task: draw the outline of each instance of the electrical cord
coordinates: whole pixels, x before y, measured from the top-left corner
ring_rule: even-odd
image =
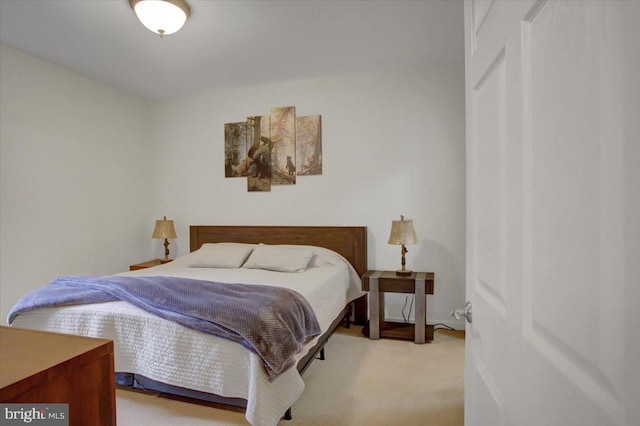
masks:
[[[411,302],[409,306],[409,311],[408,315],[405,316],[405,311],[407,304],[409,296],[406,296],[405,299],[404,305],[402,309],[402,313],[403,319],[405,323],[409,323],[410,318],[412,311],[412,309],[414,304],[414,300],[415,294],[410,297],[412,298]]]
[[[404,323],[408,323],[408,320],[406,316],[405,315],[405,310],[407,303],[408,299],[408,295],[407,297],[406,295],[404,305],[402,309],[402,314],[404,322]]]
[[[441,330],[455,331],[455,329],[443,323],[437,323],[435,324],[434,325],[434,331]]]
[[[406,295],[404,305],[402,309],[402,313],[403,319],[405,323],[409,323],[409,320],[411,315],[414,302],[415,295],[411,295],[412,300],[409,306],[409,311],[408,315],[405,315],[405,310],[408,303],[409,296]],[[434,326],[434,331],[440,330],[455,331],[456,329],[443,323],[435,323]]]

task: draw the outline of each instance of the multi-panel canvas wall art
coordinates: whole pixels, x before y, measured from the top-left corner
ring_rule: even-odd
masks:
[[[297,176],[322,174],[322,150],[321,115],[297,117],[295,107],[273,107],[269,116],[249,116],[245,122],[225,123],[225,177],[246,177],[248,192],[269,192],[272,185],[295,185]]]

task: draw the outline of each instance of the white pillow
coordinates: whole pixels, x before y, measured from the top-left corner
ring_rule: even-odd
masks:
[[[255,246],[235,243],[208,243],[202,245],[200,249],[195,252],[189,264],[190,267],[213,268],[240,268],[252,251]]]
[[[262,269],[281,272],[304,272],[307,268],[314,254],[313,250],[308,248],[287,246],[269,245],[261,244],[254,249],[249,258],[242,267],[250,269]]]

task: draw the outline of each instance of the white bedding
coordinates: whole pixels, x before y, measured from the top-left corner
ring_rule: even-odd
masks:
[[[300,396],[305,386],[295,366],[269,382],[261,366],[258,356],[236,343],[195,331],[145,312],[125,302],[111,302],[95,304],[42,309],[21,314],[13,322],[11,326],[112,339],[115,347],[115,371],[140,374],[154,380],[173,385],[228,397],[247,399],[246,419],[254,426],[275,425],[284,413]],[[362,295],[360,280],[356,272],[343,257],[325,248],[313,247],[315,255],[306,271],[298,273],[286,273],[255,269],[194,268],[189,266],[196,252],[181,257],[170,263],[151,268],[119,274],[141,276],[163,275],[232,283],[274,285],[289,288],[303,295],[313,308],[323,333],[327,330],[332,322],[347,303]],[[316,343],[315,339],[307,345],[307,351]],[[299,360],[306,352],[298,355]]]

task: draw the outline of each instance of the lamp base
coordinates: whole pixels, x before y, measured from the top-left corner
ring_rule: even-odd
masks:
[[[409,270],[396,270],[396,275],[399,276],[409,276],[411,275],[413,271]]]

